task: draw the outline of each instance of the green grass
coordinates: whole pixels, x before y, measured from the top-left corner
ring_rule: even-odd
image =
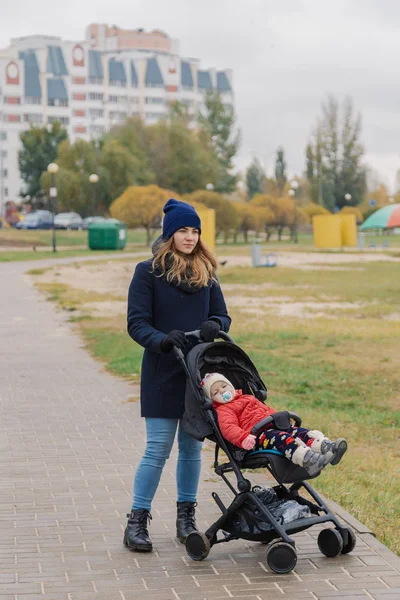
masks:
[[[348,440],[349,450],[339,466],[327,468],[313,484],[318,489],[372,529],[383,543],[400,555],[400,449],[399,441],[400,421],[400,321],[385,319],[389,313],[399,313],[400,286],[398,263],[362,263],[361,271],[335,271],[328,268],[317,271],[306,271],[286,268],[268,269],[234,268],[227,266],[220,270],[220,284],[246,284],[239,289],[229,289],[224,294],[233,319],[231,335],[253,360],[269,390],[268,402],[276,408],[291,410],[300,414],[306,427],[320,429],[332,438],[343,436]],[[87,294],[68,288],[61,283],[47,287],[46,293],[61,306],[77,309],[71,319],[81,331],[88,350],[113,373],[138,382],[142,349],[128,338],[126,330],[125,316],[93,319],[84,302],[91,301]],[[242,306],[233,306],[232,299],[242,295],[249,298],[258,297],[262,306],[269,296],[282,296],[284,303],[312,301],[325,303],[327,316],[306,318],[269,316],[268,310],[263,316],[248,313],[246,301]],[[355,309],[331,311],[326,304],[330,301],[354,303]],[[274,284],[272,288],[259,287],[264,283]],[[354,267],[360,268],[355,256]]]
[[[102,251],[98,250],[94,251],[87,249],[79,249],[75,250],[61,250],[54,253],[50,251],[4,251],[0,252],[0,262],[33,261],[43,259],[53,259],[69,257],[81,257],[98,255],[100,257],[105,254],[109,254],[112,250]],[[121,257],[124,251],[115,251],[116,256]]]

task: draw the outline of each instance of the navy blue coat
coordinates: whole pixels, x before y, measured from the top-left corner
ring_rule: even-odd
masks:
[[[214,317],[220,321],[222,330],[228,332],[231,320],[227,313],[225,301],[219,284],[214,282],[194,293],[189,293],[178,287],[168,283],[164,277],[157,277],[152,271],[152,260],[147,260],[137,265],[129,290],[128,301],[128,331],[133,340],[145,348],[142,362],[140,399],[141,403],[141,416],[146,417],[171,418],[181,418],[184,411],[184,400],[186,380],[183,370],[173,352],[163,353],[159,345],[171,330],[191,331],[199,328],[202,323],[209,318]]]

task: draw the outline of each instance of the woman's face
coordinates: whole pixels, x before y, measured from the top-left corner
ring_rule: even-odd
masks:
[[[174,245],[176,250],[184,254],[191,254],[195,248],[198,242],[199,238],[199,231],[197,228],[189,227],[185,227],[176,231],[173,236]]]

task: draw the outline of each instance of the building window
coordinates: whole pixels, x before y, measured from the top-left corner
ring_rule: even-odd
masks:
[[[54,99],[49,99],[48,102],[48,106],[63,107],[68,107],[68,100],[64,100],[56,98]]]
[[[152,104],[165,105],[165,100],[164,98],[150,97],[145,97],[145,103],[148,104]]]
[[[53,123],[57,121],[61,123],[63,125],[69,125],[69,119],[68,117],[56,116],[49,116],[47,120],[48,123]]]
[[[127,96],[109,95],[108,98],[108,102],[112,103],[125,104],[128,102],[128,98]]]
[[[80,85],[84,85],[86,81],[85,82],[85,77],[73,77],[72,82],[73,84]]]
[[[163,113],[147,112],[145,114],[145,118],[150,120],[154,119],[158,119],[164,116],[164,114]]]
[[[140,100],[140,98],[138,97],[131,97],[130,100],[132,104],[138,104]]]
[[[121,111],[110,111],[109,116],[110,120],[113,121],[121,121],[127,118],[127,112]]]
[[[0,174],[2,175],[3,178],[7,178],[8,176],[8,169],[3,169],[2,172],[2,174],[0,170]]]
[[[27,122],[34,124],[41,124],[43,120],[43,118],[41,114],[35,114],[33,113],[31,114],[27,113],[29,114],[24,114],[24,121]]]
[[[97,93],[89,93],[89,100],[103,101],[104,97],[104,95],[103,93],[99,93],[95,92]]]
[[[76,117],[85,117],[86,115],[86,111],[83,109],[75,109],[73,112],[73,116]]]
[[[92,134],[100,135],[104,134],[105,131],[105,127],[102,125],[91,125],[91,130]]]
[[[4,195],[7,196],[8,196],[8,188],[3,188],[4,190]]]
[[[74,93],[73,96],[73,100],[78,101],[85,101],[86,99],[86,94],[84,93]]]
[[[4,131],[0,131],[0,140],[2,141],[6,141],[7,139],[7,132]]]
[[[119,87],[126,87],[127,84],[126,81],[120,80],[110,80],[109,83],[110,86]]]
[[[3,158],[7,158],[8,155],[8,151],[6,150],[1,150],[0,153],[0,157]]]
[[[25,99],[25,104],[38,105],[42,104],[41,103],[41,98],[39,97],[32,97],[26,96]]]
[[[90,109],[89,112],[90,116],[94,118],[102,118],[104,115],[104,110],[95,108],[96,109]]]
[[[160,83],[146,83],[146,87],[149,88],[164,88],[164,84]]]
[[[104,85],[103,84],[103,78],[95,77],[89,77],[88,82],[90,84]]]
[[[181,85],[182,91],[187,91],[192,92],[194,88],[193,87],[193,86],[182,85],[182,87]]]

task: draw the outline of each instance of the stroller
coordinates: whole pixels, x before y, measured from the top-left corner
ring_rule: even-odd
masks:
[[[213,545],[239,539],[268,543],[266,561],[273,572],[288,573],[295,568],[297,561],[295,543],[291,536],[316,524],[332,522],[335,527],[322,529],[318,537],[318,547],[325,556],[332,557],[351,552],[355,548],[356,539],[353,531],[341,523],[306,480],[311,478],[305,469],[292,463],[276,450],[247,451],[237,447],[225,440],[220,433],[217,416],[210,399],[205,394],[201,385],[202,378],[208,372],[218,372],[226,376],[236,388],[242,389],[244,394],[252,394],[263,403],[267,398],[267,390],[251,360],[230,336],[221,331],[218,336],[222,341],[203,343],[199,331],[185,333],[187,337],[196,338],[186,355],[178,348],[174,347],[174,351],[184,370],[187,378],[184,413],[182,423],[184,430],[198,440],[208,438],[215,443],[214,471],[222,478],[233,494],[233,500],[229,506],[225,506],[218,494],[213,491],[212,496],[222,513],[215,523],[211,525],[205,533],[193,532],[186,538],[185,546],[188,556],[195,561],[201,561],[207,557]],[[298,508],[302,507],[309,516],[298,518],[286,523],[277,517],[271,507],[259,491],[264,489],[253,485],[243,476],[242,469],[267,468],[278,483],[272,488],[268,489],[279,502],[289,501]],[[273,423],[275,428],[286,430],[293,421],[296,425],[301,426],[301,418],[294,413],[283,411],[269,416],[254,427],[251,433],[256,434],[268,424]],[[311,495],[312,502],[299,494],[302,487]],[[236,487],[226,476],[232,472],[236,478]],[[225,462],[218,461],[221,449],[225,454]]]

